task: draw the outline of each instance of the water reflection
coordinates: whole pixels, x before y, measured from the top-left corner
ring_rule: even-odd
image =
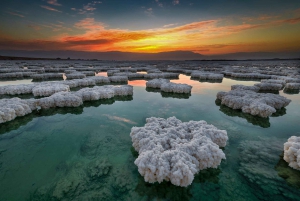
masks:
[[[282,177],[287,183],[289,185],[296,188],[300,189],[300,171],[298,170],[296,170],[290,167],[287,162],[283,159],[283,154],[282,154],[275,168],[278,173],[278,176]]]

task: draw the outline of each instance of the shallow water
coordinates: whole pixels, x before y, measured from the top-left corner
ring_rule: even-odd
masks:
[[[0,132],[0,200],[154,200],[300,200],[299,172],[291,170],[282,159],[283,145],[291,135],[300,135],[300,94],[291,95],[280,92],[280,94],[292,100],[291,104],[268,119],[264,119],[245,114],[220,105],[216,100],[216,94],[220,91],[229,91],[232,84],[254,85],[255,81],[240,81],[224,78],[222,83],[212,83],[190,80],[190,76],[180,75],[180,79],[171,82],[184,83],[193,85],[191,96],[176,96],[155,91],[147,91],[143,80],[129,81],[134,87],[134,96],[130,97],[85,103],[81,108],[59,108],[48,110],[43,110],[1,125]],[[136,167],[133,163],[137,155],[131,145],[130,131],[132,126],[144,126],[146,118],[151,116],[166,118],[174,116],[183,121],[196,120],[204,120],[220,129],[227,130],[229,138],[228,144],[224,150],[227,159],[222,162],[219,168],[202,171],[196,176],[192,185],[186,188],[173,186],[168,182],[152,184],[146,183],[139,174]]]

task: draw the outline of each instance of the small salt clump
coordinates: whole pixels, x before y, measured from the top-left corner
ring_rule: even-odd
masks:
[[[39,99],[37,103],[40,107],[45,109],[57,107],[77,107],[83,104],[83,103],[82,99],[78,96],[71,92],[59,92],[54,94],[49,97]]]
[[[139,152],[139,156],[134,162],[138,167],[138,171],[144,178],[146,182],[152,183],[157,182],[161,183],[163,180],[170,181],[172,184],[185,187],[191,184],[195,175],[201,170],[209,168],[217,168],[220,164],[222,159],[225,159],[225,155],[219,147],[225,147],[228,139],[227,132],[224,130],[220,130],[212,125],[208,125],[205,121],[198,121],[182,122],[174,117],[166,119],[152,117],[146,119],[146,123],[144,127],[133,127],[130,134],[135,150]]]
[[[146,83],[146,87],[155,88],[161,88],[161,85],[167,83],[168,83],[171,81],[167,79],[158,78],[160,79],[155,79],[151,80]]]
[[[259,87],[254,86],[250,86],[238,85],[232,85],[231,88],[231,90],[237,90],[235,89],[246,90],[250,90],[256,92],[260,91],[259,90]]]
[[[128,82],[128,77],[126,76],[112,76],[108,78],[111,80],[109,81],[114,82]]]
[[[161,85],[161,91],[165,92],[178,93],[191,93],[192,86],[185,84],[180,84],[174,83],[168,82],[170,83],[165,83]]]
[[[300,83],[287,83],[285,87],[285,89],[294,90],[299,90],[300,88]]]
[[[270,83],[258,83],[253,86],[259,87],[258,88],[262,91],[278,91],[282,89],[282,84]]]
[[[284,159],[289,165],[291,167],[297,170],[300,170],[300,137],[292,136],[292,138],[291,136],[285,144],[284,142]]]

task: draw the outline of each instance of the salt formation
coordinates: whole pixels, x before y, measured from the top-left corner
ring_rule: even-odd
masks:
[[[288,139],[288,142],[284,143],[284,159],[289,165],[291,167],[295,169],[300,170],[300,137],[293,136]]]
[[[44,74],[35,74],[31,75],[31,78],[35,80],[50,79],[59,78],[63,78],[63,75],[62,74],[54,73],[46,73]]]
[[[108,78],[111,80],[109,81],[114,82],[128,82],[128,77],[126,76],[112,76]]]
[[[165,92],[178,93],[191,93],[192,86],[185,84],[180,84],[174,83],[168,82],[170,83],[165,83],[161,85],[161,91]]]
[[[239,85],[232,85],[231,88],[231,90],[237,90],[235,89],[244,90],[250,90],[256,92],[258,92],[260,88],[255,86],[251,86]]]
[[[271,75],[266,75],[258,73],[231,73],[230,76],[236,78],[246,78],[251,79],[249,78],[262,79],[267,79],[271,78]]]
[[[191,78],[192,78],[196,79],[195,78],[203,80],[222,80],[224,76],[223,74],[210,73],[199,71],[193,71],[191,74]]]
[[[158,78],[160,79],[155,79],[151,80],[146,83],[146,87],[155,88],[161,88],[161,85],[167,83],[168,83],[171,81],[167,79]]]
[[[67,79],[81,79],[86,77],[86,75],[82,73],[76,72],[75,73],[67,74],[66,75]]]
[[[282,84],[270,83],[258,83],[253,86],[259,87],[258,88],[262,91],[278,91],[282,89]]]
[[[32,93],[32,89],[36,86],[32,84],[22,84],[20,85],[14,85],[0,86],[0,94],[3,95],[7,94],[8,95],[14,95],[27,94]]]
[[[116,86],[109,85],[105,86],[96,86],[92,88],[84,88],[78,91],[74,92],[62,92],[56,93],[49,97],[38,99],[37,104],[42,108],[63,107],[77,107],[83,104],[84,101],[93,101],[103,99],[107,99],[112,98],[115,96],[123,96],[132,95],[133,93],[133,87],[128,85],[126,86]]]
[[[64,91],[65,92],[69,91],[70,89],[68,85],[52,83],[48,83],[46,84],[42,84],[38,85],[32,89],[32,92],[34,96],[49,96],[55,93]]]
[[[152,73],[146,74],[145,73],[144,78],[149,79],[165,78],[178,78],[179,76],[179,74],[177,73],[164,73],[158,72],[160,73]]]
[[[263,79],[262,78],[261,83],[268,83],[281,84],[283,88],[285,86],[286,82],[284,80],[270,79]]]
[[[133,127],[130,134],[135,150],[139,152],[139,156],[134,162],[138,167],[138,171],[144,178],[146,182],[154,183],[156,181],[160,183],[164,180],[171,181],[172,184],[185,187],[191,184],[195,175],[201,170],[209,168],[217,168],[220,164],[222,159],[225,159],[225,155],[219,147],[225,147],[228,139],[227,132],[224,130],[219,130],[212,125],[208,125],[206,121],[198,121],[182,122],[174,117],[166,119],[152,117],[146,119],[146,123],[144,127]]]
[[[285,89],[292,90],[299,90],[300,88],[300,83],[287,83],[285,87]]]
[[[276,109],[280,109],[287,106],[291,101],[291,100],[279,95],[267,93],[257,93],[253,91],[249,90],[242,90],[238,89],[236,90],[232,90],[228,92],[219,92],[217,95],[217,99],[221,100],[221,104],[229,107],[233,109],[241,109],[243,113],[248,113],[252,115],[257,115],[261,117],[267,117],[271,115],[276,112]]]
[[[2,123],[13,120],[14,119],[19,116],[24,116],[32,112],[32,110],[36,109],[36,106],[33,100],[23,100],[19,98],[14,98],[10,99],[1,99],[0,102],[0,123]]]

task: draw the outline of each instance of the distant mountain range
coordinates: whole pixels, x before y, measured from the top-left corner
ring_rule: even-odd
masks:
[[[300,52],[255,52],[242,52],[226,54],[218,55],[210,55],[212,56],[203,55],[189,51],[177,51],[154,53],[143,53],[121,52],[117,51],[103,52],[96,52],[74,51],[35,51],[13,50],[0,50],[0,56],[20,57],[39,58],[48,59],[52,58],[53,59],[57,58],[66,59],[68,58],[73,59],[87,59],[110,60],[173,60],[232,60],[265,59],[275,59],[273,58],[285,59],[300,58]]]

